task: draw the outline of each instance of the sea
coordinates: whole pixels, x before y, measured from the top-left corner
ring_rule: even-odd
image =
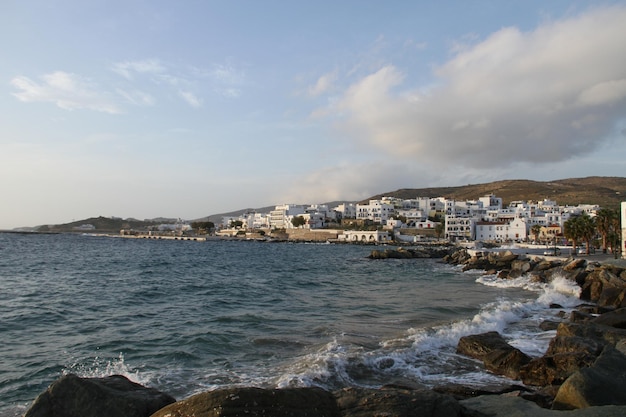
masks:
[[[577,306],[579,287],[560,277],[549,284],[532,283],[528,276],[506,281],[480,271],[464,272],[458,267],[433,259],[367,259],[371,251],[382,247],[341,244],[316,244],[218,240],[198,241],[150,240],[74,234],[34,234],[0,233],[0,417],[22,416],[36,397],[58,378],[70,373],[85,377],[101,377],[118,374],[181,399],[205,391],[234,386],[285,387],[320,387],[331,390],[352,386],[375,388],[391,384],[423,388],[457,383],[478,388],[513,383],[486,371],[480,362],[457,354],[456,347],[461,336],[491,331],[499,331],[509,343],[532,356],[542,356],[555,332],[540,330],[539,324]],[[549,308],[555,302],[563,308]]]

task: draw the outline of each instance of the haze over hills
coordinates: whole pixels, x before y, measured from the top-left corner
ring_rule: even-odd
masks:
[[[504,180],[487,183],[450,187],[438,187],[411,189],[401,189],[379,194],[364,200],[379,199],[384,196],[407,199],[419,197],[444,197],[459,200],[473,200],[485,195],[492,194],[502,198],[505,205],[516,200],[539,200],[548,199],[553,200],[562,205],[597,204],[605,208],[617,209],[621,201],[626,201],[626,177],[587,177],[564,179],[544,182],[527,180]],[[100,217],[95,217],[87,219],[59,225],[40,226],[37,230],[54,232],[77,231],[82,225],[89,224],[95,226],[94,232],[116,232],[123,228],[138,228],[163,223],[172,223],[177,220],[163,218],[142,220]],[[193,221],[211,221],[217,224],[221,222],[223,217],[235,217],[249,211],[264,212],[269,212],[274,206],[257,208],[248,208],[226,213],[213,214]],[[324,202],[332,207],[345,201]],[[299,204],[314,204],[318,202],[299,202]]]

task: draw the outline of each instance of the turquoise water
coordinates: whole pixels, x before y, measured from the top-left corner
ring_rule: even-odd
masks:
[[[200,391],[234,385],[274,386],[319,386],[330,389],[353,385],[377,387],[387,383],[435,385],[452,381],[478,385],[500,380],[484,371],[478,362],[457,356],[454,351],[460,335],[498,329],[516,345],[532,354],[540,354],[550,335],[537,330],[538,321],[555,313],[547,309],[548,302],[574,303],[571,289],[564,285],[559,288],[533,288],[525,281],[501,283],[433,260],[368,260],[372,246],[215,241],[159,241],[73,235],[0,234],[0,416],[16,416],[23,413],[36,396],[65,372],[94,377],[120,373],[137,382],[160,389],[180,399]]]

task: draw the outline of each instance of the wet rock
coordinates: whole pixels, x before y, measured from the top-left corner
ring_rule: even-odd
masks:
[[[609,267],[601,267],[588,274],[581,286],[581,299],[589,300],[597,303],[601,306],[622,307],[626,307],[621,305],[625,298],[622,294],[626,289],[626,280],[621,278],[621,270]]]
[[[615,346],[620,341],[626,339],[626,329],[617,328],[595,323],[590,321],[591,322],[579,323],[562,322],[557,329],[557,336],[578,336],[578,337],[591,339],[602,342]]]
[[[540,322],[539,328],[544,331],[550,331],[555,330],[557,329],[560,322],[550,320],[546,320],[541,323]]]
[[[267,389],[245,387],[237,388],[223,389],[201,393],[167,406],[156,412],[150,417],[186,417],[191,416],[200,417],[234,416],[241,415],[252,416],[293,417],[309,417],[313,416],[326,417],[340,417],[339,410],[331,393],[318,388]]]
[[[256,388],[232,388],[202,393],[170,405],[154,413],[151,417],[208,417],[245,415],[246,416],[299,417],[347,417],[392,416],[403,417],[416,416],[433,417],[462,416],[462,408],[453,397],[428,390],[416,390],[400,388],[367,389],[363,388],[347,388],[331,393],[318,388],[266,389]]]
[[[543,386],[558,385],[562,383],[571,375],[583,366],[587,366],[591,364],[595,358],[581,352],[571,352],[543,356],[538,358],[534,358],[527,364],[520,369],[520,377],[524,384],[531,386]]]
[[[453,397],[428,390],[380,389],[380,390],[360,388],[347,388],[334,393],[341,417],[362,417],[381,416],[408,417],[412,416],[435,417],[447,417],[464,416],[461,406]]]
[[[626,355],[608,345],[591,367],[581,369],[568,378],[561,386],[555,398],[553,406],[554,409],[575,409],[603,405],[626,405],[626,392],[624,388],[626,384]]]
[[[468,416],[510,417],[577,417],[623,417],[626,413],[626,406],[619,406],[615,405],[590,407],[585,409],[572,411],[563,411],[551,410],[542,408],[535,403],[524,399],[520,397],[504,396],[481,396],[460,401],[461,406],[465,409]]]
[[[488,332],[482,334],[472,335],[461,337],[457,346],[457,352],[470,357],[482,360],[486,368],[490,371],[497,374],[506,376],[513,379],[518,379],[520,375],[520,368],[525,365],[530,361],[530,357],[507,343],[499,333],[495,332]]]
[[[133,382],[122,376],[117,375],[101,378],[82,378],[72,374],[62,377],[50,385],[48,389],[37,398],[23,417],[146,417],[165,406],[174,402],[174,398],[155,389],[147,388]]]
[[[622,329],[626,329],[626,308],[621,308],[614,311],[607,312],[591,319],[593,323]]]
[[[432,247],[427,247],[403,248],[379,250],[373,250],[368,257],[371,259],[408,259],[431,258],[444,258],[450,254],[450,248],[443,246],[434,246]]]

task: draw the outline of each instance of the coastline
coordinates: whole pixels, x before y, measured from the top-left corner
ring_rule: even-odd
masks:
[[[562,343],[571,343],[572,335],[579,339],[585,340],[587,345],[595,343],[594,358],[585,356],[580,364],[575,355],[571,356],[566,370],[548,366],[548,361],[540,362],[538,357],[532,372],[525,373],[535,378],[535,383],[522,385],[513,377],[509,386],[502,386],[490,392],[456,386],[446,386],[428,390],[394,386],[385,386],[379,389],[367,389],[347,388],[339,391],[320,393],[313,388],[305,388],[294,393],[302,407],[302,395],[321,395],[328,400],[330,413],[313,415],[349,415],[350,409],[360,408],[362,412],[396,412],[398,416],[399,401],[430,401],[434,404],[447,404],[449,415],[463,415],[464,409],[478,411],[506,403],[510,414],[512,410],[532,409],[548,412],[558,394],[560,388],[575,374],[579,375],[584,369],[593,369],[603,353],[613,355],[623,349],[626,335],[620,336],[620,330],[610,330],[606,327],[598,327],[598,316],[606,322],[610,315],[604,314],[619,312],[622,306],[616,306],[615,283],[622,279],[623,271],[616,266],[606,263],[602,264],[584,259],[536,259],[514,254],[510,251],[490,252],[470,252],[461,248],[448,255],[446,262],[461,265],[468,269],[495,270],[502,280],[510,279],[524,269],[538,279],[552,279],[557,273],[582,284],[586,295],[581,298],[581,307],[560,323],[544,323],[558,327],[555,339]],[[206,392],[180,400],[158,412],[153,416],[178,415],[172,410],[185,410],[190,415],[189,407],[208,402],[223,409],[230,407],[238,412],[253,411],[246,404],[230,399],[247,395],[257,401],[276,395],[274,390],[262,390],[240,387]],[[623,407],[615,407],[622,399],[614,398],[610,409],[595,403],[589,408],[598,413],[588,415],[620,415],[609,413],[626,411]],[[270,415],[282,415],[271,412],[277,407],[287,407],[291,400],[286,396],[277,403],[268,402],[263,410]],[[567,374],[557,377],[563,380],[536,383],[542,378],[553,377],[564,370]],[[491,349],[499,355],[504,351],[515,352],[499,345],[495,348],[484,345],[481,349]],[[603,281],[593,281],[594,277],[603,279],[607,282],[614,281],[611,288],[597,288]],[[565,358],[566,351],[556,352],[556,343],[551,343],[552,354]],[[504,360],[501,375],[511,370],[511,363]],[[491,368],[485,363],[486,367],[497,373],[499,367]],[[303,413],[312,410],[300,407]],[[578,362],[575,371],[570,367]],[[216,414],[195,414],[199,416]]]

